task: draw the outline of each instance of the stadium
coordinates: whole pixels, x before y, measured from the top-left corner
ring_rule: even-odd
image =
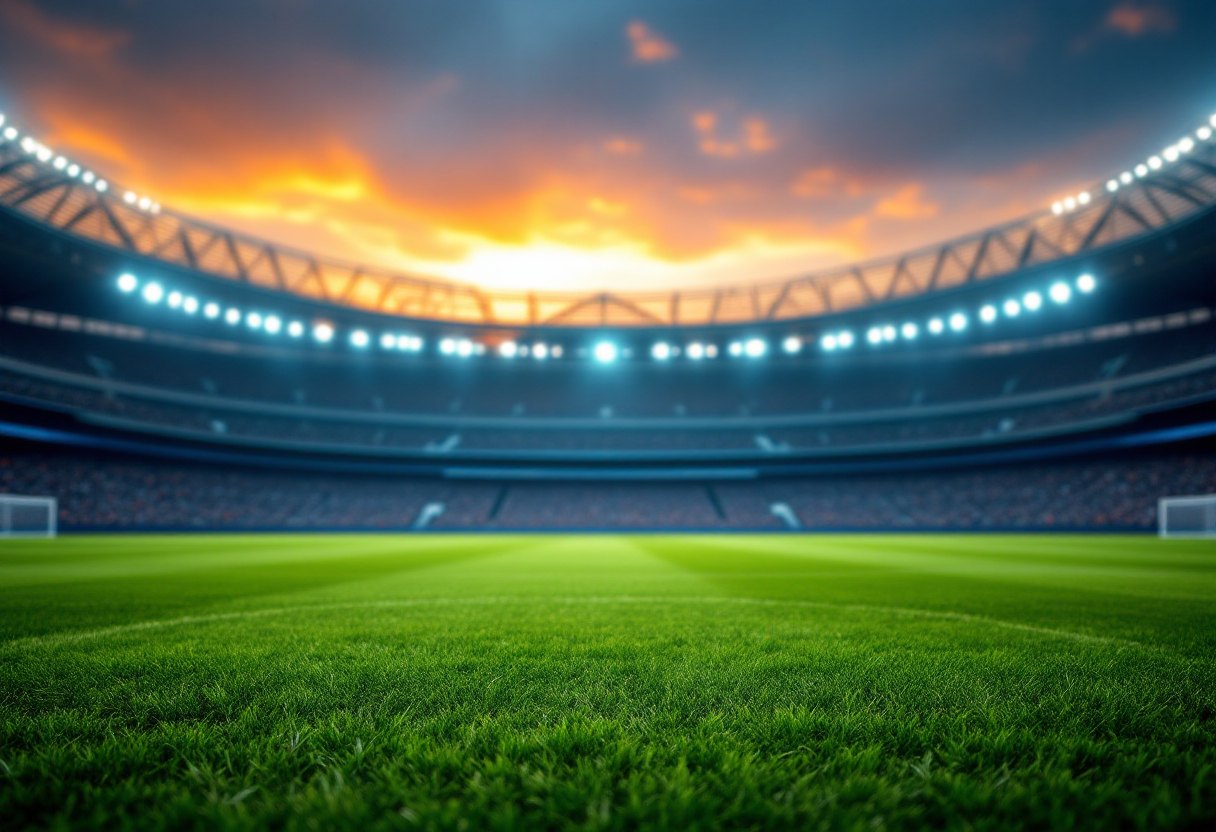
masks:
[[[13,109],[0,121],[0,639],[0,816],[6,828],[1201,828],[1216,816],[1214,662],[1216,477],[1216,115],[1206,112],[1099,178],[1017,216],[946,239],[790,277],[653,288],[491,286],[360,263],[198,217],[41,134]],[[675,47],[629,23],[636,63],[674,61]]]

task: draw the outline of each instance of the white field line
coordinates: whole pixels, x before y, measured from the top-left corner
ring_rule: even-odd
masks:
[[[849,612],[870,612],[897,616],[972,623],[1090,643],[1149,649],[1160,649],[1131,640],[1103,637],[1007,621],[969,614],[887,606],[804,601],[706,596],[599,596],[552,598],[518,596],[488,597],[476,598],[443,598],[302,605],[184,617],[164,620],[153,620],[86,631],[20,638],[0,643],[0,649],[15,649],[73,643],[116,635],[181,626],[286,615],[297,613],[361,609],[467,605],[478,606],[545,603],[568,605],[593,604],[606,605],[623,604],[717,604],[835,610]]]

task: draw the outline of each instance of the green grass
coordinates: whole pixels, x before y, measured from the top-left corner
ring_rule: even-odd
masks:
[[[0,828],[448,829],[797,828],[854,829],[1207,828],[1216,815],[1216,546],[1128,537],[948,536],[615,537],[501,536],[98,536],[0,543]]]

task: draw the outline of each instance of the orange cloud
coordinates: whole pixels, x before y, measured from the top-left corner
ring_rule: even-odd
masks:
[[[919,183],[909,183],[903,186],[892,195],[884,198],[875,205],[874,212],[877,216],[903,220],[910,220],[930,218],[938,215],[940,207],[935,203],[922,200],[923,185]]]
[[[107,31],[80,26],[70,26],[52,20],[27,0],[6,0],[0,6],[0,14],[14,29],[31,40],[70,56],[88,58],[102,58],[106,57],[131,40],[127,32]]]
[[[605,141],[603,146],[606,151],[615,155],[637,155],[643,152],[644,148],[643,144],[639,141],[623,137],[615,137]]]
[[[626,33],[632,47],[632,57],[635,62],[642,63],[651,63],[664,62],[675,58],[678,54],[678,50],[673,44],[651,29],[643,21],[632,21],[626,28]]]
[[[1149,32],[1168,33],[1176,29],[1176,21],[1168,8],[1158,5],[1138,5],[1130,1],[1123,2],[1111,9],[1105,20],[1105,25],[1108,29],[1119,32],[1128,37],[1137,37]]]
[[[743,121],[737,136],[728,140],[721,138],[717,131],[719,120],[717,113],[710,111],[699,111],[692,116],[692,124],[699,137],[699,148],[703,155],[727,158],[733,158],[743,155],[757,155],[766,153],[776,148],[777,142],[769,131],[768,123],[759,117],[752,117]]]

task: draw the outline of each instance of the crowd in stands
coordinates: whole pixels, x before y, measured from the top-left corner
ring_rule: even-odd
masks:
[[[1161,496],[1216,492],[1216,454],[1143,454],[968,470],[704,483],[625,483],[465,482],[401,477],[260,470],[148,460],[107,454],[23,450],[0,455],[0,493],[58,497],[60,530],[406,529],[412,526],[427,503],[442,503],[445,509],[432,526],[438,529],[780,529],[784,523],[771,513],[773,503],[786,503],[806,529],[910,530],[914,529],[999,530],[1149,530],[1155,527],[1156,503]]]

